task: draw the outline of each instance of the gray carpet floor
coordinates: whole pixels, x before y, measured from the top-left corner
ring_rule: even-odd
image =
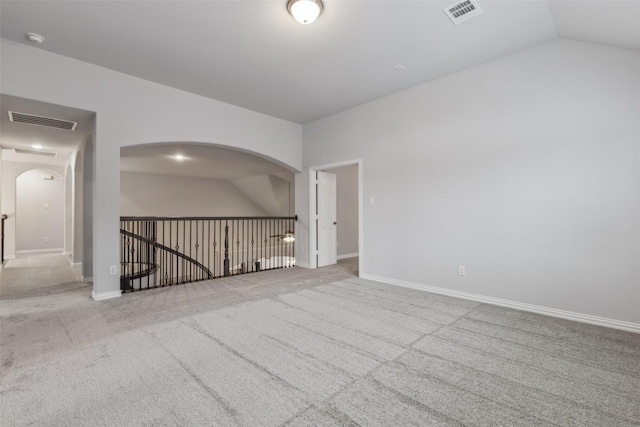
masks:
[[[91,285],[79,283],[79,271],[70,268],[62,256],[12,259],[0,273],[1,345],[0,425],[136,426],[141,425],[286,426],[463,426],[640,426],[640,335],[357,279],[357,260],[353,259],[318,270],[291,268],[128,294],[121,298],[100,302],[91,301]]]

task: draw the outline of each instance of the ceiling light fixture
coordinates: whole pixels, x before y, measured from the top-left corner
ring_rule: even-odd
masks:
[[[185,159],[185,157],[181,154],[176,154],[174,157],[176,160],[181,161]]]
[[[45,40],[46,39],[42,36],[38,34],[34,33],[27,33],[26,35],[29,41],[34,42],[32,43],[42,44]]]
[[[290,14],[299,22],[303,24],[309,24],[315,21],[323,10],[323,4],[321,0],[288,0],[287,7]]]
[[[32,148],[37,149],[41,149],[44,147],[40,144],[32,144]]]

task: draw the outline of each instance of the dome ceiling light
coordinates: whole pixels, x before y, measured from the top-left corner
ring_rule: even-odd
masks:
[[[27,33],[26,36],[29,41],[33,43],[40,44],[42,44],[45,40],[46,39],[42,36],[38,34],[34,33]]]
[[[323,5],[321,0],[288,0],[287,7],[290,14],[299,22],[303,24],[309,24],[315,21],[322,11]]]

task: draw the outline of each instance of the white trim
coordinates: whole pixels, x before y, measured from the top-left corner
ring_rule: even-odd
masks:
[[[66,256],[71,256],[72,254],[72,252],[70,251],[66,251],[62,254]]]
[[[43,253],[58,253],[63,254],[65,249],[61,248],[53,248],[51,249],[45,249],[23,250],[18,250],[16,251],[16,255],[36,254]]]
[[[309,268],[317,268],[316,246],[316,222],[315,218],[316,198],[316,185],[315,172],[318,171],[334,169],[339,167],[355,165],[358,169],[358,240],[359,272],[363,272],[364,258],[364,223],[363,214],[364,210],[363,201],[363,158],[310,167],[309,170],[309,232]]]
[[[89,277],[81,276],[81,282],[84,283],[89,283],[93,282],[93,278],[91,277]]]
[[[313,268],[307,263],[304,263],[296,262],[295,266],[296,266],[307,269]]]
[[[93,300],[98,301],[100,301],[110,299],[117,298],[122,296],[122,291],[120,290],[116,290],[118,291],[112,291],[100,293],[96,293],[95,291],[92,291],[92,296]]]
[[[74,263],[71,261],[70,260],[71,267],[76,268],[81,268],[82,266],[82,262]]]
[[[4,260],[6,261],[11,259],[15,259],[17,257],[14,255],[9,255],[5,254],[5,256]]]
[[[640,333],[640,324],[573,312],[501,299],[463,292],[416,283],[362,273],[360,277],[365,279],[397,286],[469,300],[484,303],[501,306],[534,313],[590,324],[637,333]]]
[[[356,257],[360,256],[359,255],[358,253],[350,253],[352,254],[348,254],[338,255],[337,258],[339,260]]]
[[[316,170],[310,167],[308,176],[309,184],[308,192],[309,196],[309,224],[308,228],[309,232],[309,246],[308,250],[309,258],[308,268],[312,269],[317,268],[317,251],[316,244],[317,246],[316,237],[317,220],[316,209],[317,177]]]

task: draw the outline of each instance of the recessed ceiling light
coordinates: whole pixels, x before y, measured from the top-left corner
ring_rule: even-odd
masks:
[[[27,33],[26,35],[29,41],[39,44],[43,43],[45,40],[46,39],[42,36],[38,34],[34,33]]]
[[[174,160],[175,159],[179,161],[181,161],[185,159],[185,157],[181,154],[177,154],[174,156]]]
[[[31,147],[35,149],[41,149],[44,147],[40,144],[32,144],[32,146]]]

